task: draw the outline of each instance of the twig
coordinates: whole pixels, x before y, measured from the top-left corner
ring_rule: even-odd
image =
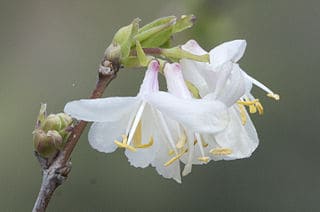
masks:
[[[42,171],[42,182],[40,190],[36,201],[34,205],[33,212],[41,212],[45,211],[54,192],[56,188],[64,182],[68,176],[68,175],[71,170],[71,165],[70,158],[71,154],[77,143],[87,124],[88,123],[84,121],[80,121],[73,129],[64,149],[51,161],[46,160],[36,153],[35,155],[39,161]],[[97,84],[90,97],[92,99],[101,97],[105,89],[111,81],[115,78],[117,73],[119,69],[119,63],[116,61],[109,61],[105,58],[100,65]]]

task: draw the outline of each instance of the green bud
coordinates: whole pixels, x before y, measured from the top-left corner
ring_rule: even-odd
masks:
[[[162,19],[159,19],[140,29],[138,33],[134,38],[136,40],[140,41],[142,47],[158,47],[162,45],[167,42],[170,38],[172,34],[173,26],[174,25],[176,21],[176,17],[172,16],[167,17]]]
[[[141,65],[140,58],[139,60],[138,56],[129,56],[129,57],[122,59],[121,62],[122,65],[127,68],[131,68],[144,67]],[[150,61],[155,58],[151,56],[146,56],[147,59],[145,60]]]
[[[56,114],[50,114],[45,120],[42,126],[42,129],[46,132],[48,132],[50,130],[55,130],[59,131],[60,130],[62,125],[61,120]]]
[[[198,88],[193,84],[189,81],[186,80],[185,82],[187,86],[188,89],[194,98],[199,99],[201,99],[201,96],[200,96]]]
[[[168,17],[163,17],[155,20],[148,24],[147,24],[139,29],[139,33],[141,33],[156,27],[160,26],[164,24],[167,24],[173,21],[174,20],[176,20],[176,17],[174,16],[166,16]]]
[[[136,46],[137,56],[139,60],[140,65],[143,66],[147,66],[149,62],[149,61],[143,50],[139,41],[137,39],[136,41]]]
[[[180,19],[177,20],[176,24],[175,24],[173,29],[173,33],[177,33],[192,27],[194,24],[196,17],[193,15],[182,15]]]
[[[60,118],[61,124],[61,129],[63,129],[69,127],[73,122],[72,116],[71,118],[69,115],[68,115],[64,113],[59,113],[56,115]]]
[[[209,54],[199,55],[195,55],[182,49],[181,47],[172,47],[174,48],[166,49],[162,49],[162,50],[161,54],[166,57],[176,59],[184,59],[182,58],[194,60],[200,62],[209,62]]]
[[[60,143],[62,143],[62,139],[60,135],[56,132],[56,134],[54,131],[50,131],[47,133],[46,133],[42,130],[35,130],[33,133],[33,137],[34,149],[43,157],[48,158],[54,156],[58,151],[57,145],[59,146]]]
[[[133,37],[137,34],[139,27],[139,22],[140,20],[141,19],[137,18],[133,20],[131,24],[126,26],[119,29],[114,36],[112,43],[107,49],[105,53],[106,57],[111,61],[119,60],[122,58],[128,57],[130,52],[131,47],[133,42]]]

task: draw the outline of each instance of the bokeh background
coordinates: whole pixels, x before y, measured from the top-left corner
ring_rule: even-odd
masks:
[[[162,178],[153,168],[139,169],[131,167],[121,150],[109,155],[92,150],[87,141],[87,132],[83,135],[72,156],[73,168],[67,182],[57,190],[47,211],[252,211],[319,211],[320,185],[319,153],[320,149],[319,128],[320,112],[319,99],[320,2],[316,0],[270,0],[266,1],[246,0],[239,1],[223,0],[200,0],[196,1],[166,0],[137,0],[133,1],[83,0],[54,1],[42,0],[0,0],[0,203],[0,211],[30,211],[38,192],[41,179],[39,166],[32,153],[32,131],[40,102],[47,102],[49,111],[60,112],[66,102],[88,96],[95,83],[98,64],[105,49],[117,28],[128,23],[137,16],[143,19],[142,24],[162,16],[194,13],[198,19],[194,28],[175,37],[177,43],[194,37],[208,50],[221,42],[241,38],[246,39],[248,43],[247,51],[240,64],[244,70],[281,94],[281,101],[276,102],[266,97],[264,93],[255,88],[254,93],[264,104],[265,116],[252,116],[260,138],[260,145],[251,158],[242,160],[213,162],[204,166],[194,166],[192,174],[184,178],[182,184]],[[105,96],[120,96],[135,95],[143,76],[143,70],[122,70],[117,79],[110,84]]]

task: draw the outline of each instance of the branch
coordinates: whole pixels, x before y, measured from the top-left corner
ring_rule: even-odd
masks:
[[[84,121],[80,121],[73,129],[64,149],[51,161],[46,160],[36,153],[35,154],[40,164],[42,171],[42,182],[40,190],[36,201],[34,205],[33,212],[41,212],[45,211],[54,192],[56,188],[64,182],[68,176],[68,175],[71,170],[71,165],[70,158],[71,154],[77,143],[87,124],[88,123]],[[102,62],[99,69],[98,74],[98,80],[95,88],[92,93],[90,97],[92,99],[101,97],[109,83],[115,78],[117,73],[119,69],[119,65],[116,61],[110,62],[105,58]]]

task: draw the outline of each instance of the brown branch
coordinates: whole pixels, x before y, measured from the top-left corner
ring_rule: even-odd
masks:
[[[71,154],[77,143],[87,124],[88,123],[84,121],[80,121],[73,129],[71,134],[68,139],[65,148],[51,161],[46,160],[36,153],[36,157],[38,158],[40,165],[42,169],[42,182],[40,190],[36,201],[34,205],[33,212],[41,212],[45,211],[54,192],[57,187],[63,183],[66,179],[68,175],[71,170],[71,165],[70,158]],[[92,99],[101,97],[105,89],[111,81],[115,78],[117,73],[119,69],[119,64],[116,62],[111,62],[106,59],[100,65],[97,84],[90,97]]]

